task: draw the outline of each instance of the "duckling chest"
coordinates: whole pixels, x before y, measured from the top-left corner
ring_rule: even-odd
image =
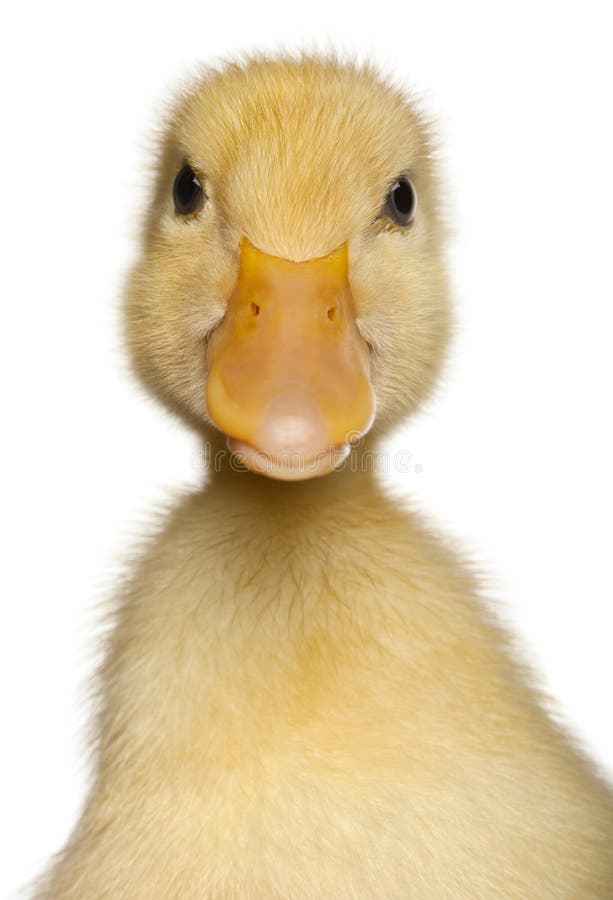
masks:
[[[406,676],[406,650],[399,634],[402,624],[390,608],[392,586],[372,575],[343,572],[331,564],[324,577],[293,568],[277,579],[254,572],[240,584],[221,580],[202,596],[189,581],[180,601],[157,606],[130,623],[132,641],[117,688],[117,730],[124,734],[123,746],[130,746],[130,784],[139,784],[139,804],[149,794],[154,816],[161,784],[172,799],[172,828],[210,864],[226,871],[290,868],[293,874],[282,895],[288,896],[290,880],[313,882],[313,866],[321,866],[329,890],[339,897],[351,866],[370,867],[355,854],[385,854],[391,870],[394,856],[401,867],[406,839],[399,836],[406,803],[398,794],[411,758],[407,750],[407,699],[411,688]],[[261,896],[274,896],[269,886]]]
[[[286,865],[298,884],[313,883],[313,866],[318,867],[330,896],[343,896],[350,872],[360,872],[359,882],[390,896],[406,876],[407,850],[420,840],[420,814],[410,815],[420,797],[438,821],[440,783],[458,767],[470,696],[451,696],[443,672],[459,662],[448,637],[442,643],[440,608],[389,566],[378,566],[377,556],[354,555],[340,545],[314,563],[288,553],[284,566],[247,553],[235,563],[225,554],[206,574],[190,556],[169,576],[163,566],[152,563],[132,597],[119,632],[112,667],[109,714],[115,739],[103,765],[123,773],[128,795],[138,784],[138,817],[149,803],[155,818],[161,789],[178,842],[223,871],[276,871]],[[385,889],[369,860],[385,858],[389,885]],[[467,640],[463,640],[463,660],[470,657]],[[276,896],[268,885],[260,896]],[[287,885],[279,896],[293,896]],[[431,577],[431,594],[440,591]]]

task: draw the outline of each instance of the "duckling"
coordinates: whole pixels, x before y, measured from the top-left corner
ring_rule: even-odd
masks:
[[[457,553],[415,514],[385,493],[369,461],[383,436],[428,397],[440,371],[450,327],[444,240],[431,135],[420,111],[373,68],[324,57],[254,58],[200,74],[174,107],[162,142],[156,190],[145,222],[142,252],[126,289],[126,335],[136,372],[159,399],[200,432],[208,448],[209,479],[202,491],[184,497],[153,536],[121,593],[100,684],[96,772],[91,792],[73,835],[36,892],[39,898],[159,900],[229,898],[603,898],[613,897],[613,802],[609,789],[542,707],[539,696],[508,650],[506,636],[479,599],[481,587]]]

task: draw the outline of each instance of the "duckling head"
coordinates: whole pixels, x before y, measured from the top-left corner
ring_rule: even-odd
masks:
[[[156,191],[147,216],[141,257],[132,274],[127,294],[127,334],[136,370],[156,395],[199,427],[225,434],[229,449],[251,470],[289,481],[330,473],[366,433],[380,434],[414,409],[429,392],[440,366],[448,330],[448,306],[430,136],[425,123],[410,102],[369,67],[342,64],[333,59],[308,57],[299,59],[255,59],[204,74],[185,93],[172,112],[161,148]]]

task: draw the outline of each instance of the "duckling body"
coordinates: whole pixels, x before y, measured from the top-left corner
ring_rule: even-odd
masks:
[[[353,897],[609,897],[613,886],[612,807],[606,790],[546,718],[506,657],[503,639],[478,602],[471,576],[417,519],[382,494],[370,476],[346,472],[334,484],[262,485],[259,477],[225,472],[206,492],[186,498],[149,548],[125,597],[104,676],[105,709],[99,774],[87,810],[45,896],[58,898]],[[231,482],[242,477],[240,497]]]
[[[350,465],[314,480],[279,481],[238,470],[223,459],[203,491],[184,498],[152,539],[122,596],[102,678],[98,772],[80,824],[38,895],[48,900],[246,898],[491,898],[605,898],[613,896],[613,804],[608,789],[546,715],[507,652],[505,636],[489,617],[469,569],[419,518],[386,495],[366,462],[369,439]],[[200,340],[207,329],[193,322],[173,334],[179,307],[156,306],[152,298],[173,241],[185,240],[173,258],[172,295],[193,308],[204,300],[181,289],[181,253],[190,253],[198,240],[208,253],[217,239],[215,291],[209,283],[209,324],[237,277],[230,215],[221,238],[213,224],[162,222],[135,278],[129,312],[138,370],[163,398],[191,418],[203,372],[183,357],[171,380],[164,367],[180,347],[188,355],[190,327]],[[378,331],[369,303],[371,279],[393,265],[405,232],[386,235],[378,226],[372,237],[356,237],[350,274],[360,330],[374,346],[373,381],[381,416],[395,416],[394,381],[383,384],[385,358],[395,358],[421,394],[436,368],[435,356],[445,331],[441,301],[443,281],[435,265],[425,304],[413,299],[403,311],[410,360],[403,358],[388,311]],[[289,85],[313,102],[323,65],[323,84],[372,86],[371,76],[311,61],[300,64],[254,64],[246,79],[258,98],[282,95],[295,108]],[[338,243],[338,236],[309,249],[306,226],[283,257],[298,259],[320,258]],[[423,284],[435,217],[422,234],[413,231],[416,284]],[[271,248],[264,225],[255,246]],[[202,276],[192,255],[187,279]],[[228,183],[217,199],[230,206]],[[224,83],[241,80],[240,70],[232,70]],[[250,240],[260,226],[250,218]]]

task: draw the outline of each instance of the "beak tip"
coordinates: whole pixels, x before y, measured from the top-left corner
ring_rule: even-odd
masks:
[[[286,396],[275,399],[268,408],[260,426],[257,443],[261,450],[270,455],[293,453],[309,456],[321,451],[327,444],[326,430],[319,411],[316,406],[303,397]]]

